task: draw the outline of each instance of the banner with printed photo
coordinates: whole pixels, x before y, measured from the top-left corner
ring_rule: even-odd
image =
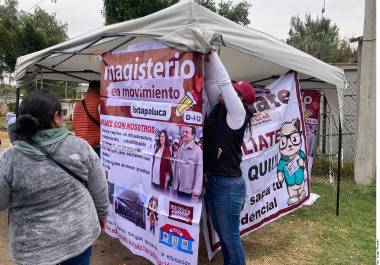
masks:
[[[280,78],[270,85],[263,89],[256,89],[256,101],[252,106],[254,113],[251,130],[247,130],[242,148],[243,156],[241,167],[246,184],[247,193],[245,203],[240,218],[240,226],[241,236],[246,235],[300,207],[309,197],[309,190],[310,184],[307,169],[305,127],[302,112],[301,96],[297,74],[292,72]],[[220,243],[216,233],[212,228],[211,222],[207,214],[207,205],[204,206],[203,226],[209,258],[212,258],[220,247]]]
[[[308,168],[309,176],[311,176],[313,161],[317,151],[318,131],[319,125],[320,103],[320,90],[311,90],[301,89],[302,98],[302,102],[306,131],[306,144],[307,152]]]
[[[121,242],[135,254],[145,257],[154,264],[197,264],[198,256],[200,222],[202,205],[201,193],[203,180],[202,133],[202,58],[200,54],[180,52],[167,47],[156,40],[129,46],[127,51],[102,55],[101,79],[101,157],[109,184],[111,206],[106,230],[109,235],[119,238]]]

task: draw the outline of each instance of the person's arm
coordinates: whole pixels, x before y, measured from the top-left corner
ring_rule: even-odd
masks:
[[[108,188],[106,179],[102,169],[100,160],[97,155],[89,145],[90,153],[88,162],[89,170],[88,189],[94,201],[97,212],[99,219],[105,218],[108,213],[109,200],[108,195]]]
[[[11,194],[11,186],[10,182],[6,179],[6,171],[5,166],[6,164],[4,160],[4,155],[3,154],[1,157],[0,155],[0,211],[5,209],[8,208],[10,200]]]
[[[215,88],[215,84],[219,89],[221,94],[223,95],[226,108],[227,108],[227,116],[226,120],[229,127],[234,130],[240,129],[243,125],[245,121],[246,116],[246,112],[242,103],[236,92],[233,87],[229,76],[224,66],[216,52],[212,52],[208,57],[208,61],[205,59],[205,89],[213,91],[208,93],[214,95],[216,94]]]

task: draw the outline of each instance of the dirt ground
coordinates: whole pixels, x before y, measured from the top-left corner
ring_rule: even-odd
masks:
[[[91,265],[147,265],[152,264],[144,258],[134,255],[116,239],[111,238],[108,235],[102,234],[94,245],[93,254],[91,258]],[[9,256],[8,240],[7,213],[5,210],[0,213],[0,265],[16,265],[11,260]],[[207,264],[214,265],[224,263],[220,252],[212,261],[208,261],[206,248],[202,239],[201,244],[198,265]],[[247,264],[253,264],[252,262]]]

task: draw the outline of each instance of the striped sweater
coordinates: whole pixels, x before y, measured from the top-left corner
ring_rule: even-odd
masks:
[[[75,135],[85,140],[93,147],[98,146],[100,142],[100,130],[98,126],[88,117],[80,100],[75,105],[73,115],[73,127]],[[92,117],[98,121],[100,120],[99,109],[100,95],[93,91],[89,91],[84,100],[85,100],[86,106],[88,110]]]

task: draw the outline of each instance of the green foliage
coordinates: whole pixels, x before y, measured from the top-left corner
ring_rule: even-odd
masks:
[[[248,18],[250,5],[248,2],[244,1],[239,3],[235,5],[233,5],[232,1],[221,1],[219,4],[218,14],[230,20],[243,25],[247,26],[250,22]]]
[[[337,165],[337,159],[334,155],[331,159],[331,161],[328,157],[322,156],[317,156],[315,160],[314,158],[312,172],[312,177],[325,177],[329,176],[329,171],[332,170],[335,179],[336,181],[338,168]],[[345,179],[346,181],[353,182],[354,180],[354,165],[353,161],[352,161],[346,160],[348,161],[344,161],[343,166],[341,169],[341,179]]]
[[[104,0],[104,14],[106,22],[106,25],[124,21],[145,16],[165,8],[170,6],[178,2],[178,0],[125,0]]]
[[[10,94],[11,90],[12,92],[12,87],[10,85],[4,84],[0,84],[0,97],[6,96],[6,95]]]
[[[18,43],[20,32],[19,23],[20,25],[20,19],[19,14],[17,10],[17,0],[5,0],[5,4],[0,6],[0,76],[2,77],[4,72],[13,72],[16,61],[17,55],[19,54],[20,50]]]
[[[321,18],[312,19],[310,14],[305,16],[305,21],[302,21],[299,16],[292,17],[290,23],[289,38],[287,39],[287,43],[309,54],[326,62],[333,63],[350,63],[357,62],[357,55],[356,51],[352,49],[346,40],[340,40],[339,35],[339,30],[336,24],[332,24],[331,19],[323,17]]]
[[[338,46],[338,47],[334,52],[333,58],[333,62],[335,62],[342,63],[340,62],[349,63],[356,63],[358,62],[358,58],[357,49],[353,49],[350,47],[350,43],[346,40],[340,40]]]
[[[55,16],[50,15],[43,10],[37,7],[33,14],[21,13],[21,20],[20,31],[21,29],[20,39],[22,47],[23,52],[26,54],[46,48],[56,44],[62,42],[67,39],[66,30],[67,32],[67,24],[59,24],[56,20]]]
[[[210,10],[214,12],[217,12],[217,9],[216,4],[214,0],[196,0],[195,2],[204,7],[205,7]]]
[[[163,9],[172,5],[178,2],[178,0],[104,0],[103,14],[107,25],[145,16]],[[250,4],[245,1],[235,4],[231,1],[220,1],[218,5],[215,0],[196,0],[195,2],[237,23],[244,25],[248,25],[251,21],[248,19]]]
[[[3,78],[3,72],[11,73],[14,72],[17,57],[43,49],[61,42],[67,39],[67,24],[58,22],[54,13],[52,16],[40,8],[36,8],[33,13],[27,13],[17,10],[17,0],[5,0],[5,4],[0,4],[0,77]]]

